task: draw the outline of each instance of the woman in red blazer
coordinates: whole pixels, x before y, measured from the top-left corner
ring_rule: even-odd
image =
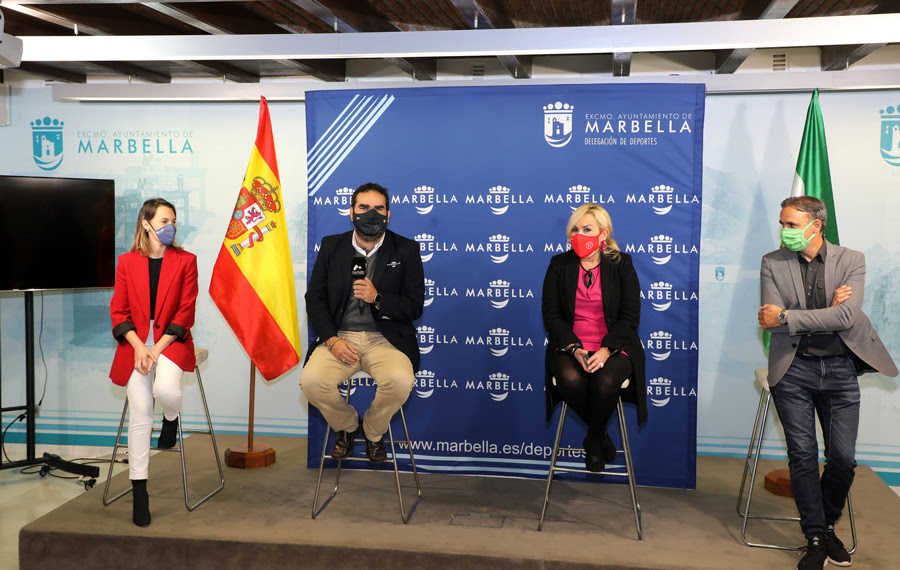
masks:
[[[565,232],[573,248],[551,259],[543,284],[542,301],[543,321],[548,334],[545,368],[548,421],[556,403],[562,398],[589,427],[584,442],[586,469],[599,473],[615,456],[616,450],[606,431],[607,424],[615,410],[621,392],[622,399],[637,404],[639,423],[646,421],[645,364],[644,351],[638,335],[641,302],[639,280],[630,256],[621,251],[612,236],[613,228],[608,212],[598,204],[584,204],[573,212]],[[626,390],[619,389],[627,378],[631,380]]]
[[[164,417],[157,447],[170,449],[176,443],[177,423],[181,405],[181,375],[195,367],[194,345],[190,330],[194,323],[195,305],[198,290],[196,256],[175,245],[176,215],[174,206],[164,199],[151,199],[144,203],[139,213],[131,251],[119,256],[114,294],[110,304],[112,333],[118,344],[109,376],[116,385],[125,386],[130,409],[128,435],[129,451],[129,473],[133,488],[133,522],[140,527],[148,526],[151,521],[146,483],[148,476],[150,443],[153,420],[154,400],[160,402]]]

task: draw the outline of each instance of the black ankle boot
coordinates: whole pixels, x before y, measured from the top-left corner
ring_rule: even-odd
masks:
[[[610,463],[615,459],[617,451],[615,445],[607,433],[604,433],[604,437],[600,444],[601,454],[605,462]]]
[[[177,438],[178,417],[174,420],[170,421],[163,416],[162,428],[158,440],[157,447],[161,449],[169,449],[175,446]]]
[[[140,527],[148,527],[151,523],[151,517],[149,509],[149,497],[146,484],[148,480],[132,480],[133,508],[133,520],[134,524]]]

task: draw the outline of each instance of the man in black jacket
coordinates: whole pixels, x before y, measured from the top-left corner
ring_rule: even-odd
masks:
[[[362,429],[366,442],[366,455],[373,463],[386,460],[383,437],[393,416],[405,402],[413,387],[420,357],[413,321],[421,316],[424,305],[424,274],[418,243],[385,229],[390,218],[388,190],[371,182],[358,187],[351,198],[352,231],[323,238],[311,275],[305,298],[309,322],[315,332],[300,379],[300,386],[309,403],[316,406],[337,434],[331,456],[337,458],[346,457],[351,451],[354,438]],[[369,374],[377,384],[376,394],[370,407],[362,419],[341,395],[337,387],[360,370]]]

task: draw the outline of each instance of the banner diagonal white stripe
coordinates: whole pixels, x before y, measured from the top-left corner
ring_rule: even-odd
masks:
[[[324,183],[328,178],[377,121],[395,99],[392,95],[390,98],[381,102],[376,114],[371,117],[363,126],[352,140],[350,145],[346,146],[342,153],[329,165],[328,169],[323,175],[320,182],[317,182],[313,190],[309,195],[313,195]]]
[[[314,157],[324,140],[328,138],[339,123],[340,124],[344,119],[345,115],[347,115],[351,108],[355,107],[355,103],[361,96],[357,94],[353,98],[334,121],[326,130],[322,136],[313,146],[308,152],[308,160]]]
[[[366,113],[353,130],[347,124],[343,129],[351,131],[346,134],[350,141],[333,150],[338,157],[323,165],[314,173],[310,173],[309,190],[312,197],[321,187],[328,178],[377,121],[395,99],[393,95],[386,95],[376,103],[374,108]]]
[[[331,138],[323,146],[314,164],[309,165],[309,186],[315,185],[322,171],[328,165],[335,155],[340,153],[360,127],[374,112],[375,104],[371,105],[372,97],[368,97],[363,100],[343,124],[339,127]]]
[[[308,162],[310,170],[315,170],[324,158],[327,157],[330,148],[337,142],[341,141],[345,136],[345,132],[355,124],[363,120],[368,112],[369,105],[373,97],[363,97],[352,109],[348,106],[342,114],[346,114],[343,120],[337,121],[329,127],[330,133],[327,133],[316,143],[315,156],[312,154],[308,155]],[[359,117],[362,113],[363,117]]]

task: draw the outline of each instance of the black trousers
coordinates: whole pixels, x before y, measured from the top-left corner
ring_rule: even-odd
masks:
[[[567,352],[557,351],[551,357],[551,370],[556,380],[556,385],[562,399],[588,425],[588,434],[584,441],[585,450],[591,455],[600,455],[599,445],[606,437],[606,427],[616,408],[622,383],[633,374],[633,366],[629,357],[618,353],[610,357],[603,367],[592,373],[586,372],[576,358]]]

